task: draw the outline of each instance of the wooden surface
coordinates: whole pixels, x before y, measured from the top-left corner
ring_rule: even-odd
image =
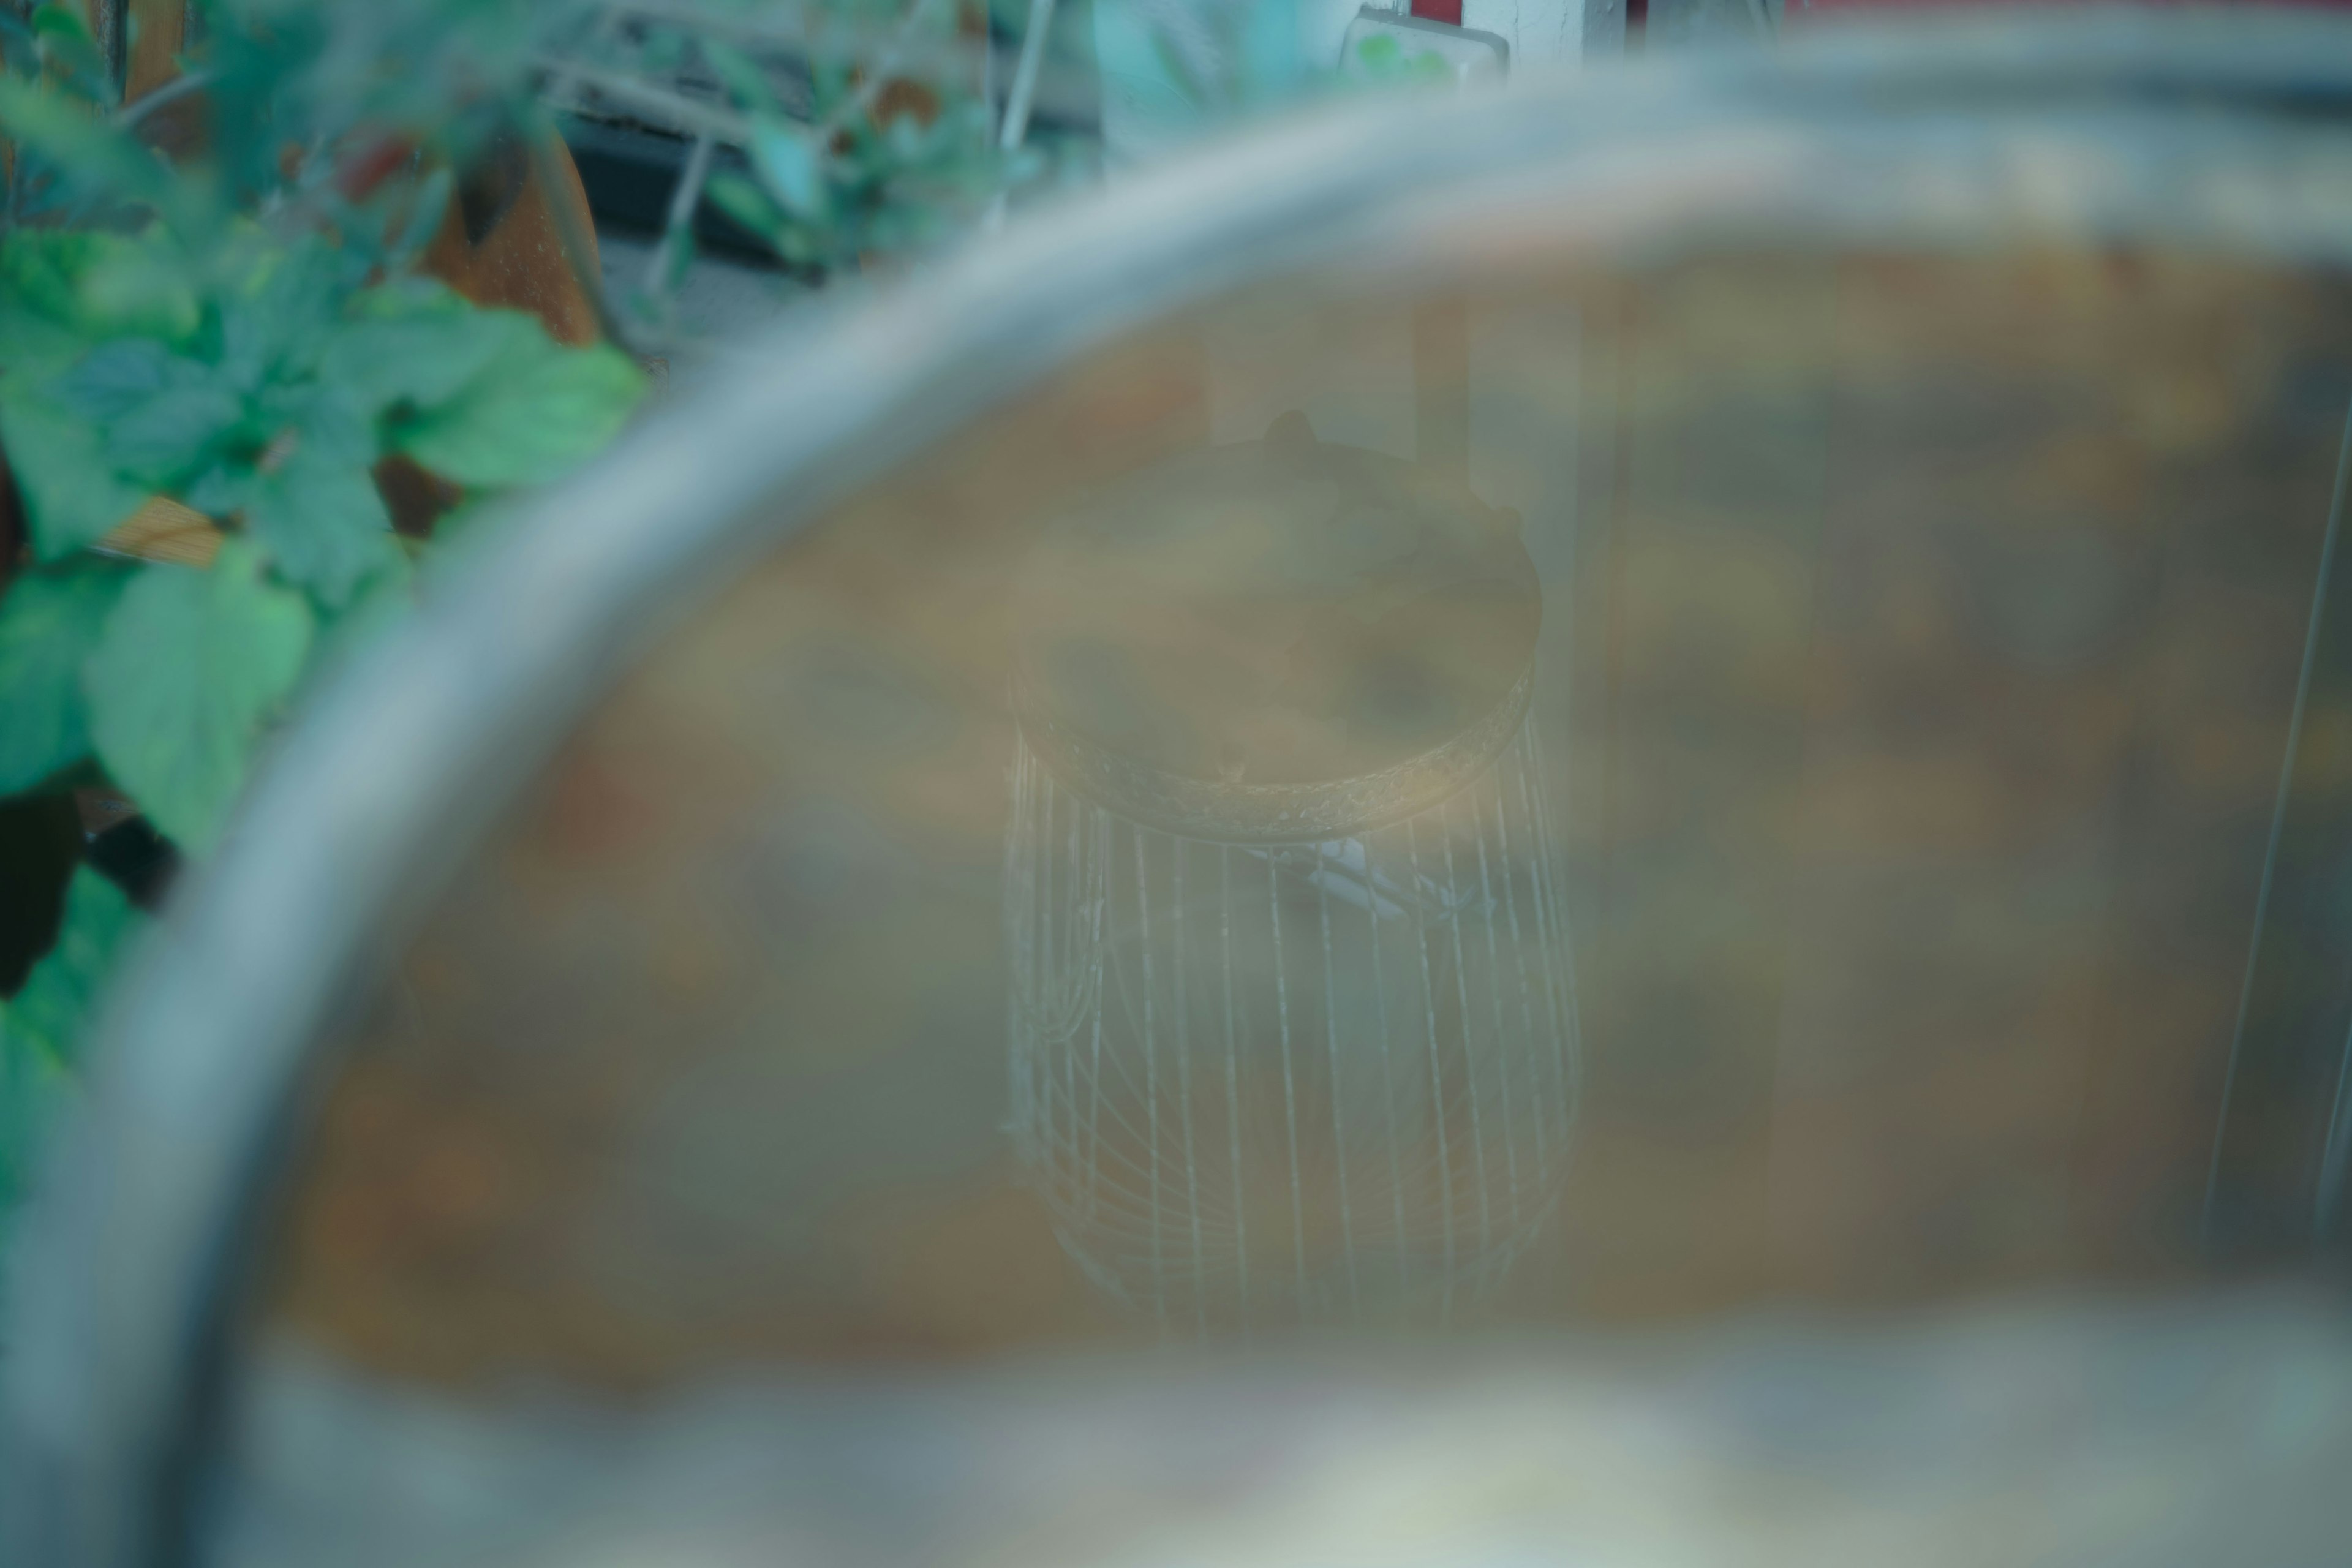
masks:
[[[1790,1300],[1855,1305],[1927,1301],[2033,1281],[2151,1281],[2197,1268],[2197,1218],[2352,368],[2352,316],[2340,286],[2180,259],[2050,256],[1970,263],[1741,259],[1641,281],[1548,280],[1472,302],[1472,482],[1524,512],[1547,603],[1536,698],[1568,881],[1588,1068],[1579,1146],[1562,1209],[1494,1304],[1486,1328],[1657,1321]],[[1204,437],[1234,367],[1213,321],[1129,344],[986,420],[750,571],[612,695],[439,907],[373,1009],[306,1154],[271,1279],[273,1321],[377,1369],[463,1383],[530,1372],[639,1385],[748,1361],[952,1359],[1019,1347],[1148,1342],[1066,1260],[1006,1144],[999,868],[1005,816],[1012,582],[1031,531],[1070,498]],[[1311,295],[1248,301],[1244,318],[1312,320]],[[2308,716],[2319,734],[2352,725],[2340,705]],[[1287,367],[1312,402],[1315,361]]]

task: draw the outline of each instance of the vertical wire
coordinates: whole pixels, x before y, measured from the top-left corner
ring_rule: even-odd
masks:
[[[1379,885],[1372,837],[1360,839],[1364,853],[1367,914],[1370,928],[1372,978],[1380,1023],[1381,1074],[1388,1133],[1387,1141],[1397,1245],[1400,1292],[1409,1292],[1411,1249],[1400,1147],[1403,1137],[1396,1109],[1392,1044],[1383,970]]]
[[[1053,855],[1055,805],[1058,791],[1043,792],[1041,820],[1034,823],[1038,852],[1032,863],[1043,863],[1042,887],[1035,890],[1037,946],[1036,982],[1030,999],[1035,1015],[1049,1021],[1050,1027],[1055,943],[1055,868]]]
[[[1031,767],[1026,828],[1035,847],[1030,858],[1024,887],[1024,919],[1028,962],[1024,968],[1026,1033],[1043,1050],[1046,1036],[1039,1026],[1049,981],[1050,963],[1047,948],[1040,931],[1040,910],[1048,899],[1040,889],[1038,872],[1042,861],[1045,889],[1051,889],[1053,851],[1051,837],[1037,828],[1040,794],[1049,808],[1053,792],[1050,779],[1040,786],[1036,770]],[[1056,1141],[1054,1065],[1050,1057],[1045,1064],[1045,1121],[1048,1141]],[[1075,1148],[1076,1140],[1075,1079],[1070,1079],[1071,1091],[1060,1110]]]
[[[1446,1120],[1426,930],[1415,929],[1414,937],[1419,954],[1433,1089],[1433,1112],[1436,1133],[1440,1184],[1443,1266],[1441,1319],[1450,1323],[1455,1250],[1453,1207],[1453,1184],[1446,1132]],[[1421,886],[1416,827],[1412,818],[1405,821],[1412,886],[1417,898]]]
[[[1517,868],[1514,859],[1508,824],[1507,797],[1504,792],[1499,760],[1495,775],[1497,805],[1498,847],[1505,868],[1506,913],[1518,974],[1524,1045],[1529,1058],[1531,1089],[1538,1093],[1536,1067],[1538,1037],[1528,971],[1527,943],[1523,935],[1517,901]],[[1534,1118],[1539,1186],[1549,1183],[1550,1170],[1547,1144],[1545,1106],[1538,1104]],[[1529,847],[1530,878],[1534,850]],[[1565,1083],[1560,1086],[1565,1100]]]
[[[1012,772],[1012,822],[1005,844],[1002,873],[1008,931],[1007,1055],[1011,1079],[1014,1137],[1025,1157],[1035,1152],[1039,1102],[1034,1086],[1032,1059],[1024,1016],[1023,995],[1027,967],[1024,885],[1029,856],[1025,826],[1028,791],[1027,750],[1017,735]],[[1049,1095],[1042,1108],[1047,1118],[1052,1113]]]
[[[1360,1309],[1360,1295],[1354,1233],[1348,1182],[1348,1146],[1342,1117],[1341,1071],[1337,1030],[1336,989],[1334,984],[1328,883],[1328,874],[1317,878],[1323,964],[1323,1005],[1330,1073],[1334,1146],[1342,1243],[1351,1310]]]
[[[1185,940],[1186,915],[1184,874],[1187,841],[1171,837],[1172,880],[1171,918],[1173,923],[1174,1009],[1175,1052],[1178,1068],[1181,1119],[1194,1280],[1196,1330],[1204,1339],[1207,1334],[1205,1259],[1194,1137],[1190,1062],[1188,997],[1190,973],[1186,961]]]
[[[1016,807],[1022,840],[1013,891],[1019,901],[1018,962],[1013,1008],[1018,1016],[1023,1054],[1028,1058],[1022,1075],[1031,1086],[1034,1114],[1033,1130],[1044,1138],[1045,1148],[1058,1150],[1057,1109],[1067,1115],[1069,1107],[1056,1107],[1055,1065],[1044,1019],[1045,1008],[1043,999],[1049,967],[1037,928],[1042,900],[1039,885],[1041,868],[1050,877],[1051,844],[1037,829],[1040,794],[1052,787],[1024,750],[1016,758]]]
[[[1088,1152],[1082,1166],[1087,1173],[1087,1205],[1090,1214],[1097,1196],[1101,1159],[1102,1116],[1101,1112],[1103,1020],[1107,1006],[1099,988],[1093,1009],[1092,1059],[1088,1079],[1089,1101],[1086,1118]],[[1109,814],[1097,810],[1095,816],[1097,843],[1097,857],[1103,868],[1105,905],[1110,901],[1114,873],[1111,850],[1113,826]],[[1075,1076],[1073,1080],[1072,1116],[1076,1116]]]
[[[1249,1327],[1249,1296],[1245,1222],[1245,1194],[1244,1185],[1238,1086],[1237,1034],[1234,1004],[1232,918],[1231,849],[1220,846],[1220,922],[1222,941],[1226,1062],[1226,1098],[1233,1186],[1237,1284],[1242,1304],[1242,1330],[1246,1342]]]
[[[2352,1025],[2348,1026],[2339,1066],[2338,1079],[2325,1141],[2314,1206],[2314,1244],[2323,1243],[2332,1232],[2342,1200],[2347,1159],[2352,1153],[2352,1123],[2347,1123],[2347,1091],[2352,1088]],[[2323,591],[2327,573],[2326,550],[2333,547],[2347,504],[2347,489],[2352,489],[2352,412],[2347,412],[2347,428],[2341,445],[2321,570]],[[2315,633],[2306,647],[2305,679],[2307,682]],[[2318,601],[2315,600],[2314,621],[2318,620]]]
[[[1094,882],[1104,863],[1099,852],[1089,860],[1086,845],[1102,836],[1089,831],[1090,805],[1074,795],[1070,799],[1070,863],[1078,889],[1085,889],[1089,932],[1079,992],[1099,1031],[1103,1018],[1103,976],[1100,969],[1103,954],[1103,893]],[[1070,1150],[1077,1150],[1077,1051],[1065,1051],[1070,1061]]]
[[[1565,962],[1566,945],[1564,932],[1555,943],[1551,892],[1549,837],[1541,808],[1540,784],[1531,784],[1529,757],[1540,758],[1540,749],[1530,744],[1519,753],[1519,788],[1533,845],[1531,890],[1534,903],[1544,989],[1550,1019],[1557,1075],[1564,1099],[1573,1107],[1574,1092],[1570,1087],[1567,1045],[1559,1005],[1558,987],[1553,973],[1554,963]]]
[[[1449,800],[1439,805],[1438,827],[1442,837],[1448,915],[1455,968],[1459,1030],[1465,1065],[1473,1142],[1472,1152],[1477,1176],[1479,1256],[1482,1261],[1491,1250],[1492,1239],[1489,1184],[1479,1091],[1479,1064],[1473,1054],[1473,1034],[1467,994],[1466,962],[1461,932],[1462,918],[1459,884],[1456,880]]]
[[[1580,1102],[1584,1068],[1577,973],[1577,959],[1564,869],[1556,864],[1556,857],[1566,851],[1555,848],[1551,827],[1549,768],[1532,717],[1526,733],[1536,762],[1537,781],[1545,814],[1539,822],[1547,874],[1553,881],[1553,917],[1559,942],[1559,984],[1563,997],[1564,1044],[1571,1081],[1571,1109]]]
[[[1021,1011],[1024,1015],[1024,1032],[1040,1056],[1046,1051],[1046,1034],[1039,1025],[1045,1009],[1042,1000],[1049,982],[1049,968],[1040,931],[1040,910],[1045,900],[1040,886],[1040,873],[1051,880],[1051,844],[1036,827],[1041,795],[1051,794],[1051,784],[1030,763],[1024,829],[1030,844],[1021,881],[1021,943],[1024,947],[1024,964],[1021,968]],[[1077,1104],[1074,1098],[1057,1108],[1054,1089],[1054,1060],[1045,1057],[1045,1132],[1049,1142],[1057,1138],[1056,1113],[1068,1120],[1073,1139],[1077,1131]]]
[[[1072,795],[1066,813],[1067,828],[1067,851],[1062,861],[1063,880],[1067,889],[1066,903],[1068,911],[1064,926],[1062,965],[1066,974],[1057,991],[1082,989],[1079,961],[1080,926],[1085,917],[1083,864],[1079,845],[1079,824],[1085,807],[1078,797]],[[1076,994],[1057,1005],[1057,1015],[1077,1005]]]
[[[1115,883],[1109,874],[1118,858],[1112,851],[1117,828],[1125,825],[1134,838],[1134,867],[1144,1000],[1141,1018],[1149,1142],[1150,1264],[1153,1278],[1153,1308],[1163,1335],[1167,1334],[1171,1309],[1162,1187],[1170,1184],[1161,1143],[1157,1058],[1168,1019],[1157,995],[1157,973],[1167,966],[1155,952],[1150,913],[1149,858],[1144,831],[1087,806],[1076,796],[1063,804],[1050,774],[1030,756],[1017,751],[1014,762],[1016,831],[1036,847],[1021,857],[1015,894],[1022,907],[1017,941],[1030,955],[1035,998],[1070,984],[1073,1005],[1085,1005],[1077,973],[1087,959],[1080,950],[1091,942],[1096,962],[1107,956],[1100,938]],[[1460,1251],[1446,1091],[1443,1075],[1444,1051],[1435,1013],[1434,961],[1425,928],[1427,886],[1419,859],[1417,821],[1405,822],[1409,870],[1404,920],[1417,940],[1435,1133],[1444,1268],[1442,1312],[1451,1321]],[[1176,989],[1172,1043],[1178,1054],[1176,1077],[1185,1150],[1185,1190],[1193,1254],[1194,1314],[1202,1333],[1206,1332],[1209,1215],[1202,1201],[1199,1139],[1189,1069],[1190,1026],[1186,868],[1182,843],[1171,837],[1173,984]],[[1548,1009],[1553,1021],[1554,1052],[1564,1089],[1570,1071],[1564,1054],[1573,1024],[1562,1028],[1560,984],[1565,984],[1571,1013],[1574,1006],[1573,973],[1554,980],[1551,955],[1566,943],[1566,911],[1559,908],[1548,828],[1540,803],[1542,758],[1528,756],[1534,749],[1530,724],[1515,739],[1517,792],[1531,822],[1537,849],[1530,879]],[[1495,853],[1502,858],[1506,886],[1505,907],[1518,971],[1522,1030],[1528,1046],[1531,1076],[1538,1045],[1522,922],[1517,909],[1507,782],[1498,770],[1489,775],[1496,800],[1497,847],[1491,853],[1485,837],[1483,802],[1474,795],[1469,805],[1478,856],[1477,890],[1486,910],[1490,979],[1495,986],[1490,1006],[1498,1048],[1508,1037],[1492,886]],[[1493,1249],[1491,1180],[1484,1138],[1486,1114],[1467,984],[1468,946],[1460,928],[1463,900],[1455,879],[1467,875],[1453,844],[1449,802],[1437,813],[1445,886],[1442,917],[1452,921],[1452,944],[1473,1137],[1472,1155],[1479,1169],[1480,1279],[1490,1273],[1486,1254]],[[1310,1249],[1304,1220],[1304,1173],[1297,1123],[1298,1089],[1288,1000],[1286,947],[1277,858],[1267,858],[1267,907],[1281,1057],[1293,1226],[1295,1275],[1302,1315],[1313,1300],[1307,1255]],[[1244,1331],[1247,1334],[1251,1298],[1247,1272],[1241,1098],[1238,1086],[1239,1007],[1232,926],[1231,849],[1219,846],[1221,983],[1223,993],[1228,1149],[1234,1183],[1235,1261]],[[1363,840],[1368,895],[1366,911],[1371,942],[1371,980],[1381,1037],[1380,1058],[1388,1132],[1391,1202],[1397,1231],[1400,1281],[1410,1290],[1412,1232],[1402,1168],[1402,1132],[1395,1092],[1394,1040],[1388,1016],[1383,931],[1373,844]],[[1351,1180],[1338,1026],[1337,964],[1328,881],[1318,879],[1318,923],[1322,952],[1327,1056],[1331,1070],[1339,1212],[1351,1305],[1360,1310],[1360,1267],[1351,1210],[1359,1181]],[[1095,1157],[1085,1162],[1089,1191],[1098,1180],[1103,1152],[1100,1108],[1103,1088],[1106,979],[1096,986],[1092,1012],[1092,1070],[1087,1086],[1094,1106],[1083,1118]],[[1079,1144],[1081,1051],[1065,1050],[1068,1090],[1065,1107],[1074,1152]],[[1515,1125],[1506,1126],[1506,1160],[1510,1184],[1510,1224],[1519,1224],[1524,1190]],[[1500,1069],[1501,1113],[1510,1123],[1514,1100],[1507,1049]],[[1547,1167],[1549,1130],[1538,1116],[1534,1157],[1539,1172]],[[1089,843],[1107,880],[1087,908],[1095,879],[1087,856]],[[1045,1097],[1048,1137],[1055,1132],[1050,1084]],[[1058,913],[1051,907],[1065,895],[1073,906]],[[1056,974],[1057,961],[1067,958],[1068,975]],[[1542,1098],[1534,1075],[1528,1088]],[[1138,1022],[1130,1011],[1128,1028]]]
[[[2211,1246],[2216,1198],[2228,1121],[2250,1010],[2255,975],[2292,782],[2324,615],[2326,592],[2345,506],[2347,473],[2352,471],[2352,411],[2348,411],[2307,623],[2307,628],[2276,792],[2240,1000],[2237,1007],[2217,1118],[2200,1224],[2200,1240],[2209,1250]]]
[[[1489,984],[1487,988],[1494,1021],[1494,1045],[1497,1058],[1499,1096],[1505,1131],[1505,1149],[1509,1188],[1509,1226],[1515,1237],[1521,1222],[1521,1193],[1517,1144],[1517,1122],[1512,1112],[1508,1067],[1513,1054],[1504,1019],[1498,933],[1495,919],[1488,852],[1476,794],[1472,795],[1470,805],[1475,837],[1477,841],[1480,891],[1483,902],[1489,958]]]
[[[1286,962],[1284,957],[1276,861],[1270,854],[1266,859],[1269,916],[1273,961],[1276,973],[1277,1009],[1294,1227],[1294,1256],[1299,1314],[1305,1315],[1308,1301],[1302,1188],[1297,1139],[1290,1020],[1288,1010]]]
[[[1145,843],[1141,828],[1133,830],[1143,988],[1145,1089],[1149,1144],[1149,1243],[1155,1314],[1164,1335],[1167,1322],[1160,1226],[1161,1220],[1160,1112],[1156,1068],[1155,1001]]]

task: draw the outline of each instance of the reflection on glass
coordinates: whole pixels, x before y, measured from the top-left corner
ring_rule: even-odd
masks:
[[[1294,415],[1261,441],[1202,453],[1141,477],[1048,534],[1027,571],[1015,704],[1020,719],[1006,881],[1014,1136],[1067,1248],[1098,1289],[1179,1333],[1337,1319],[1444,1320],[1497,1284],[1554,1206],[1564,1175],[1577,1072],[1574,988],[1528,708],[1540,599],[1516,520],[1423,468],[1321,441]]]

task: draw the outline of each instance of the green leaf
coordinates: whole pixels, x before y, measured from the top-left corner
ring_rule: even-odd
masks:
[[[17,228],[0,238],[0,385],[14,391],[27,388],[62,369],[87,350],[89,334],[81,329],[81,279],[97,251],[100,237],[72,230]]]
[[[0,600],[0,796],[26,790],[85,757],[89,750],[80,674],[129,576],[121,567],[95,564],[62,572],[30,573],[19,577]]]
[[[776,97],[765,72],[751,56],[718,37],[698,37],[696,41],[697,49],[738,105],[755,110],[772,107]]]
[[[254,399],[254,429],[270,433],[273,440],[289,436],[312,456],[325,456],[352,468],[370,468],[380,457],[373,414],[352,388],[329,381],[305,381],[264,386]]]
[[[140,570],[107,622],[100,645],[84,669],[92,738],[108,773],[139,802],[164,834],[200,853],[212,846],[244,782],[252,747],[264,722],[279,710],[302,671],[312,635],[312,615],[299,595],[265,581],[257,554],[234,539],[224,545],[209,571],[152,563]]]
[[[170,368],[174,357],[168,346],[157,340],[132,338],[96,344],[52,388],[72,410],[94,420],[110,421],[124,416],[165,389],[173,376]]]
[[[242,507],[247,525],[280,576],[305,588],[331,607],[344,604],[366,579],[405,562],[391,530],[391,519],[369,472],[305,444],[275,472],[253,477]]]
[[[186,474],[214,444],[245,423],[245,401],[216,365],[176,355],[153,339],[121,339],[98,345],[44,391],[67,411],[99,427],[109,467],[131,481],[162,488]]]
[[[152,488],[171,486],[196,466],[213,446],[242,426],[247,413],[244,398],[220,367],[173,354],[164,343],[152,339],[123,339],[100,344],[47,389],[64,409],[100,427],[106,462],[122,478]]]
[[[71,47],[96,53],[96,47],[81,14],[71,6],[54,0],[46,0],[33,8],[30,19],[34,36],[47,47],[53,49]]]
[[[527,348],[520,339],[448,401],[394,428],[394,446],[434,472],[467,486],[536,484],[552,480],[603,447],[622,426],[644,390],[645,376],[628,358],[604,344],[580,350],[561,349],[535,330]]]
[[[178,346],[195,332],[203,316],[187,257],[152,230],[138,237],[100,235],[79,280],[78,317],[93,333],[152,337]]]
[[[93,869],[79,868],[68,889],[66,905],[58,940],[8,1004],[9,1026],[16,1045],[42,1053],[55,1066],[70,1064],[100,994],[126,943],[144,921],[120,888]]]
[[[72,1092],[73,1080],[60,1061],[61,1052],[71,1047],[47,1037],[19,1018],[12,1004],[0,1001],[0,1207],[11,1207],[24,1196],[46,1132]]]
[[[175,189],[173,172],[156,153],[128,134],[92,115],[86,107],[69,102],[63,95],[20,82],[0,80],[0,124],[26,147],[48,159],[78,184],[90,191],[151,204],[177,215],[185,211],[191,193]]]
[[[772,121],[761,120],[753,125],[750,148],[755,166],[766,185],[792,213],[814,221],[823,221],[830,210],[819,153],[807,136]]]
[[[24,306],[17,298],[10,296],[8,280],[0,277],[0,393],[14,393],[47,382],[79,358],[88,349],[88,335],[65,321]]]
[[[448,401],[498,357],[534,352],[545,340],[534,319],[519,312],[477,310],[450,295],[447,302],[393,314],[368,315],[338,326],[329,339],[321,361],[320,378],[351,392],[373,414],[404,402],[427,408]]]
[[[322,671],[351,661],[397,625],[415,605],[417,571],[406,550],[386,536],[392,553],[386,567],[367,576],[349,601],[322,624],[312,663]],[[436,530],[436,559],[440,556]]]
[[[32,31],[47,60],[89,92],[103,91],[107,75],[104,58],[80,15],[71,7],[55,3],[37,6],[31,16]]]
[[[149,492],[118,479],[106,455],[100,428],[61,409],[38,388],[0,402],[0,441],[19,488],[37,559],[51,562],[97,542],[146,501]]]
[[[68,367],[100,339],[119,336],[151,337],[179,342],[196,328],[199,311],[185,261],[155,238],[71,230],[16,228],[0,241],[0,370],[12,386],[27,386]]]
[[[58,938],[14,997],[0,1005],[0,1203],[13,1202],[21,1193],[27,1170],[44,1131],[72,1086],[67,1070],[79,1054],[100,995],[128,945],[146,922],[115,885],[87,867],[79,869],[68,887]]]
[[[0,1001],[0,1206],[12,1206],[24,1195],[43,1134],[72,1083],[56,1059],[57,1046],[17,1020],[10,1005]]]
[[[316,367],[319,353],[336,320],[342,295],[344,258],[339,250],[312,236],[262,261],[242,289],[230,295],[222,304],[222,374],[229,383],[249,389],[273,379],[306,375]]]
[[[722,170],[711,174],[706,190],[707,197],[726,215],[748,229],[773,241],[782,220],[774,201],[761,186],[740,174]]]

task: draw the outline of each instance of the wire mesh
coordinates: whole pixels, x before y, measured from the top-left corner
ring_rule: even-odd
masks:
[[[1071,1256],[1107,1296],[1180,1335],[1330,1320],[1444,1321],[1496,1287],[1555,1208],[1568,1171],[1579,1058],[1572,965],[1532,722],[1466,788],[1404,820],[1339,839],[1276,847],[1222,843],[1139,826],[1071,791],[1023,743],[1016,755],[1006,879],[1013,1136]]]

